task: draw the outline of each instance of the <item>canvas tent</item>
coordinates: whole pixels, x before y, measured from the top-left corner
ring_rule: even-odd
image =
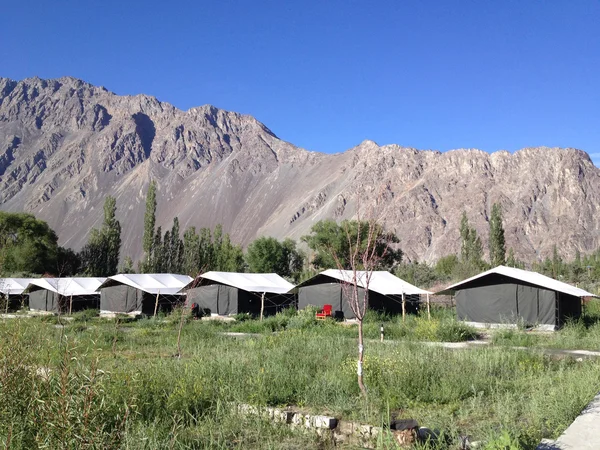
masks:
[[[350,319],[355,317],[349,304],[348,293],[343,287],[343,283],[351,283],[353,278],[353,272],[348,270],[328,269],[297,286],[298,296],[298,308],[303,309],[310,305],[322,307],[326,304],[332,305],[335,317]],[[393,314],[402,312],[402,303],[403,297],[405,302],[405,311],[409,313],[415,312],[419,309],[420,296],[432,294],[427,291],[419,288],[401,279],[386,271],[372,271],[369,282],[369,308],[374,310]],[[367,271],[357,271],[357,284],[359,288],[359,295],[362,299],[367,281]]]
[[[581,289],[534,272],[503,266],[499,266],[495,268],[455,284],[437,293],[443,295],[451,294],[455,295],[458,319],[478,324],[523,323],[527,325],[544,325],[552,328],[559,327],[570,317],[576,318],[581,315],[581,298],[595,295]]]
[[[0,302],[2,306],[1,310],[5,311],[9,310],[13,311],[18,309],[22,306],[27,304],[27,294],[23,293],[34,278],[0,278],[0,294],[2,294],[2,302]]]
[[[295,286],[278,275],[273,273],[264,274],[250,273],[238,273],[210,271],[200,276],[198,280],[186,286],[188,306],[195,303],[202,309],[214,315],[231,315],[239,313],[248,313],[256,316],[260,315],[264,299],[264,315],[272,315],[289,306],[295,307],[295,296],[290,292]]]
[[[108,278],[98,289],[100,293],[100,307],[101,313],[120,313],[154,315],[155,311],[169,312],[177,304],[181,303],[184,299],[180,293],[181,289],[193,279],[187,275],[171,274],[119,274]]]
[[[29,295],[29,310],[70,313],[86,309],[93,309],[99,307],[99,295],[96,290],[106,278],[84,277],[71,277],[67,278],[46,278],[32,279],[26,290]]]

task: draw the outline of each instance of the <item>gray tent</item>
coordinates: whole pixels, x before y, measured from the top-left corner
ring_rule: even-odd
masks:
[[[350,306],[348,296],[348,290],[344,288],[344,284],[349,284],[353,277],[352,271],[343,271],[332,269],[328,269],[297,286],[298,296],[298,308],[303,309],[310,305],[316,306],[320,308],[327,304],[332,305],[335,317],[350,319],[355,317]],[[402,314],[402,303],[404,298],[406,313],[416,313],[419,308],[421,294],[429,296],[430,292],[418,288],[386,271],[372,271],[368,282],[369,290],[369,309],[392,314]],[[364,288],[367,284],[366,280],[367,272],[357,271],[357,284],[359,288],[359,299],[364,295]]]
[[[296,307],[294,294],[288,293],[294,286],[276,274],[258,274],[223,272],[210,271],[200,276],[196,281],[189,284],[185,289],[187,293],[187,305],[195,304],[207,313],[215,315],[232,315],[240,313],[248,313],[255,316],[260,315],[264,300],[263,315],[272,315],[287,307]]]
[[[100,293],[100,307],[101,313],[122,313],[152,315],[156,312],[170,312],[175,305],[183,303],[184,297],[178,292],[193,279],[187,275],[171,274],[119,274],[108,278],[98,289]]]
[[[86,277],[70,277],[68,278],[43,278],[31,280],[26,290],[29,294],[29,307],[31,310],[66,313],[89,309],[98,309],[100,297],[96,290],[102,283],[106,279],[102,278]]]
[[[578,288],[534,272],[502,266],[495,268],[453,285],[437,293],[442,295],[455,294],[458,319],[478,324],[521,323],[528,325],[546,325],[552,328],[559,327],[569,318],[578,318],[581,314],[581,298],[595,295]]]

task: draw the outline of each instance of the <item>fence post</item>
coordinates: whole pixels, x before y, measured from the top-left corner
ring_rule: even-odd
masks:
[[[383,342],[384,340],[384,327],[383,322],[380,327],[380,341]]]

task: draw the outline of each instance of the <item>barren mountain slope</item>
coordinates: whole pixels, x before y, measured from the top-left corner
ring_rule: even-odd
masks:
[[[363,212],[373,211],[398,233],[407,256],[431,261],[459,249],[458,228],[463,209],[482,236],[487,239],[487,216],[494,201],[503,204],[508,244],[523,258],[548,256],[556,242],[566,258],[576,250],[593,251],[599,243],[600,172],[584,152],[572,149],[536,148],[490,154],[476,150],[457,150],[446,153],[423,151],[391,145],[380,147],[369,140],[341,154],[329,155],[306,151],[281,140],[254,118],[205,106],[184,112],[148,96],[119,96],[70,77],[56,80],[29,79],[18,82],[0,78],[0,203],[5,210],[32,212],[44,219],[59,233],[61,244],[78,249],[85,243],[90,228],[101,223],[103,199],[109,194],[117,197],[118,213],[123,225],[123,255],[140,256],[145,194],[150,178],[158,182],[158,224],[170,228],[172,217],[179,216],[183,228],[192,225],[199,227],[222,223],[236,241],[246,244],[259,235],[301,237],[317,220],[329,217],[338,219],[354,217],[358,197]]]

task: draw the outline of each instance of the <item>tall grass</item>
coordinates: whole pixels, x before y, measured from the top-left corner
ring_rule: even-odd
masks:
[[[465,434],[491,442],[502,439],[502,430],[510,430],[510,437],[529,449],[543,437],[557,437],[595,394],[600,383],[600,363],[594,361],[554,360],[535,353],[499,348],[454,351],[401,341],[391,345],[374,341],[367,344],[365,366],[368,400],[365,404],[356,385],[355,341],[340,331],[356,333],[335,323],[314,323],[314,316],[288,314],[286,328],[260,337],[237,339],[222,335],[222,327],[201,321],[184,322],[181,334],[182,358],[176,358],[179,320],[145,320],[120,326],[97,319],[84,328],[73,322],[61,330],[39,319],[0,322],[0,446],[19,448],[301,448],[327,447],[327,442],[300,430],[237,415],[233,406],[242,402],[257,405],[294,405],[309,412],[326,413],[371,424],[380,424],[392,412],[417,419],[424,426],[441,429],[450,435]],[[410,327],[415,330],[426,325],[412,317]],[[375,319],[368,324],[379,327]]]

